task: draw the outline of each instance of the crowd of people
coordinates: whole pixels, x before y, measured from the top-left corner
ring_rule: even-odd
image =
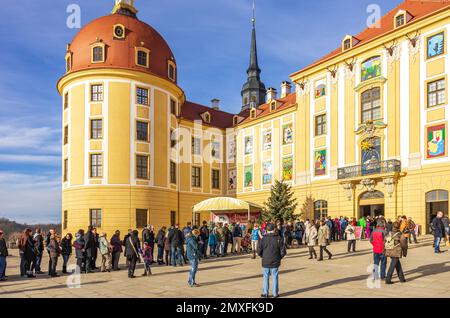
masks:
[[[310,259],[324,260],[324,253],[330,260],[333,256],[330,250],[331,243],[335,241],[347,241],[347,249],[350,254],[356,252],[357,239],[366,239],[373,245],[373,279],[384,279],[386,284],[390,284],[395,270],[401,283],[406,281],[400,260],[407,256],[408,244],[417,243],[417,227],[412,219],[402,215],[396,221],[386,220],[382,215],[375,218],[369,216],[358,219],[343,217],[333,219],[329,217],[318,220],[300,220],[293,222],[254,222],[240,223],[204,222],[199,226],[193,226],[189,222],[182,230],[178,224],[168,228],[163,226],[156,234],[153,225],[146,226],[141,233],[131,229],[122,237],[120,231],[116,231],[109,240],[105,233],[98,233],[96,228],[89,226],[86,231],[81,229],[73,236],[69,233],[62,238],[53,228],[45,235],[39,227],[34,233],[31,229],[24,230],[18,241],[20,260],[20,276],[24,278],[33,278],[44,273],[41,266],[44,252],[49,253],[48,276],[58,278],[57,267],[59,258],[62,257],[62,274],[68,273],[68,264],[73,252],[76,259],[76,270],[82,273],[120,271],[119,263],[122,254],[126,261],[129,278],[135,278],[136,264],[142,262],[144,266],[143,276],[151,276],[153,263],[162,266],[179,266],[190,265],[188,284],[192,287],[199,286],[195,280],[200,260],[249,253],[254,260],[258,256],[262,258],[263,275],[264,279],[262,297],[269,297],[269,277],[272,276],[272,296],[278,297],[278,269],[287,249],[307,245]],[[440,211],[429,227],[435,237],[433,247],[435,252],[440,253],[440,246],[442,238],[448,241],[449,229],[449,219]],[[4,233],[0,230],[0,281],[6,280],[6,259],[8,255],[8,247],[4,238]],[[102,259],[98,268],[97,259]],[[388,258],[392,260],[387,268]],[[317,256],[316,245],[319,249]]]

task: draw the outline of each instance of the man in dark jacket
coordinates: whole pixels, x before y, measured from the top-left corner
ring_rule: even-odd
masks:
[[[166,233],[166,227],[162,227],[157,234],[155,239],[158,250],[157,259],[158,265],[160,265],[164,264],[163,258],[164,256],[164,241]]]
[[[172,265],[176,267],[176,265],[177,259],[180,266],[183,266],[182,261],[183,256],[182,254],[183,238],[183,234],[181,230],[179,228],[179,224],[177,224],[173,230],[169,232],[169,240],[171,248],[172,261]]]
[[[96,250],[96,244],[93,231],[93,227],[89,226],[85,234],[84,233],[84,238],[85,246],[84,246],[86,254],[86,273],[92,273],[94,268],[92,267],[93,263],[94,250]]]
[[[261,297],[265,298],[269,298],[269,277],[272,276],[272,294],[275,299],[279,296],[279,289],[278,280],[279,268],[281,264],[281,260],[286,254],[286,249],[282,237],[275,235],[275,225],[271,223],[266,226],[267,233],[262,239],[259,243],[258,248],[258,255],[262,258],[263,276],[264,274],[263,283],[263,292]]]
[[[443,212],[438,212],[436,217],[432,222],[431,226],[434,236],[434,247],[435,253],[441,253],[440,249],[440,245],[441,241],[444,236],[444,232],[445,230],[444,225],[442,221],[443,216]]]
[[[191,269],[189,273],[189,277],[188,284],[191,287],[196,287],[200,286],[196,283],[196,274],[198,270],[198,266],[200,255],[200,253],[197,239],[200,234],[199,230],[196,229],[186,234],[186,253],[189,260],[191,264]]]
[[[8,250],[7,246],[6,241],[4,238],[4,232],[0,230],[0,281],[6,281],[5,274],[7,264],[6,259],[8,256]]]
[[[135,278],[134,274],[136,266],[137,263],[140,258],[141,251],[140,246],[140,242],[138,236],[139,234],[137,230],[136,230],[131,233],[131,234],[125,241],[125,247],[128,263],[128,278]]]
[[[144,227],[142,234],[142,244],[145,244],[146,243],[150,244],[150,230],[148,225]]]
[[[232,249],[231,253],[233,254],[238,253],[236,254],[240,254],[241,247],[241,243],[243,235],[242,229],[239,222],[233,224],[232,231]]]
[[[92,250],[92,268],[93,270],[97,270],[96,262],[98,254],[99,244],[100,244],[99,235],[96,228],[93,228],[94,247]]]
[[[200,229],[200,238],[202,243],[201,248],[202,257],[203,259],[207,259],[207,251],[209,235],[209,230],[206,221],[203,221],[202,226]]]
[[[35,234],[33,238],[37,255],[36,253],[35,269],[35,273],[38,274],[44,274],[41,270],[41,264],[43,255],[44,247],[44,239],[42,235],[42,231],[40,227],[38,227]]]

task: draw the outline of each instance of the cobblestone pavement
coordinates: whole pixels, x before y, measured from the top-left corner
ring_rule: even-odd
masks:
[[[0,282],[0,297],[65,298],[82,297],[86,298],[107,297],[133,298],[176,297],[190,298],[201,297],[226,298],[251,298],[261,296],[261,260],[252,260],[248,254],[217,259],[211,259],[201,262],[197,280],[201,287],[192,289],[187,286],[188,266],[178,267],[154,266],[152,277],[139,277],[135,279],[128,279],[125,267],[120,271],[109,273],[95,273],[81,276],[81,288],[68,288],[67,281],[75,281],[73,276],[63,276],[56,278],[49,278],[46,274],[34,279],[23,279],[19,277],[19,259],[15,249],[8,259],[8,281]],[[307,248],[290,249],[280,268],[280,297],[342,297],[346,298],[363,297],[450,297],[450,255],[447,247],[442,246],[443,254],[434,254],[432,247],[432,238],[428,236],[419,238],[419,244],[411,244],[407,258],[401,260],[408,283],[400,284],[395,274],[393,280],[395,284],[387,286],[383,282],[376,288],[368,288],[368,281],[372,257],[370,244],[366,241],[357,242],[357,252],[352,254],[346,253],[346,242],[331,243],[330,249],[334,255],[333,259],[320,262],[308,259]],[[143,267],[139,264],[136,275],[143,274]],[[49,259],[43,259],[45,270]],[[373,287],[373,283],[369,279],[369,285]],[[71,264],[75,261],[72,257]]]

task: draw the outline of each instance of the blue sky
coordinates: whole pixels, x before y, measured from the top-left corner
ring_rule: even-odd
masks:
[[[113,6],[114,0],[16,0],[1,2],[0,37],[2,42],[0,49],[0,216],[26,223],[60,221],[60,187],[61,101],[56,89],[56,82],[64,71],[65,46],[79,30],[66,27],[67,5],[74,3],[81,7],[82,26],[97,17],[108,14]],[[252,5],[251,0],[135,0],[139,18],[155,27],[169,43],[177,60],[180,86],[184,89],[189,100],[209,105],[212,98],[220,98],[222,110],[237,112],[240,108],[240,90],[245,80],[249,57]],[[338,47],[344,35],[358,33],[365,27],[368,14],[366,10],[369,4],[377,3],[384,14],[395,7],[401,0],[318,0],[314,1],[292,0],[257,0],[256,11],[259,59],[263,80],[267,86],[278,87],[289,75]]]

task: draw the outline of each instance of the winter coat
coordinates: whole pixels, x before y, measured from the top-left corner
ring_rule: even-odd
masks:
[[[259,227],[258,229],[254,229],[252,230],[251,239],[253,241],[258,241],[260,240],[260,236],[261,232],[260,233]]]
[[[106,255],[110,254],[110,250],[111,248],[110,244],[106,238],[107,237],[100,237],[99,242],[99,246],[100,254],[102,255]]]
[[[447,216],[443,216],[441,220],[444,226],[445,227],[449,227],[449,218]]]
[[[171,250],[171,246],[169,238],[166,236],[164,239],[164,249],[165,251],[169,251]]]
[[[347,241],[356,240],[356,237],[355,228],[350,224],[346,226],[345,232],[347,237]]]
[[[97,246],[96,248],[96,242],[94,236],[94,234],[90,231],[89,231],[84,234],[84,240],[85,244],[84,248],[88,257],[94,257]]]
[[[135,258],[139,259],[140,247],[140,242],[138,236],[139,235],[132,235],[126,240],[125,245],[125,253],[128,260]]]
[[[186,252],[187,258],[191,261],[197,260],[200,258],[201,252],[200,254],[198,243],[196,237],[191,235],[192,236],[188,236],[186,240]]]
[[[48,248],[50,255],[51,258],[56,258],[60,256],[61,254],[61,249],[56,239],[54,238],[50,238],[50,242],[47,248]]]
[[[4,238],[3,238],[1,239],[0,240],[0,256],[6,257],[10,254],[8,254],[8,250],[6,242]]]
[[[328,244],[328,240],[330,236],[330,230],[327,225],[323,225],[325,226],[321,226],[318,231],[318,242],[319,246],[327,246]]]
[[[111,237],[110,244],[112,247],[112,253],[122,252],[123,251],[122,247],[122,243],[119,236],[115,234]]]
[[[305,243],[310,247],[314,247],[316,244],[316,242],[318,234],[316,227],[314,225],[312,226],[307,226],[305,230]]]
[[[276,268],[280,267],[282,258],[286,255],[286,250],[285,245],[281,237],[271,233],[264,236],[258,245],[258,254],[262,259],[262,268]]]
[[[441,218],[436,217],[433,221],[431,225],[434,235],[435,238],[441,238],[445,236],[444,233],[445,228]]]
[[[183,234],[181,230],[178,229],[180,228],[175,228],[170,232],[168,237],[171,245],[171,247],[179,247],[183,246]]]
[[[243,233],[242,229],[239,225],[235,225],[232,232],[232,236],[234,237],[238,237],[242,238],[243,237]]]
[[[209,246],[213,246],[217,245],[217,237],[215,233],[210,233],[208,240],[208,244]]]
[[[166,232],[161,229],[162,230],[159,230],[156,236],[155,240],[158,247],[164,247],[164,241]]]
[[[209,236],[209,230],[207,226],[205,225],[200,228],[200,237],[202,241],[207,241]]]
[[[216,229],[217,241],[220,242],[224,242],[226,238],[226,231],[224,227],[219,227]]]
[[[146,245],[148,246],[144,246],[142,253],[144,262],[149,263],[151,263],[153,260],[152,249],[150,245]]]
[[[359,226],[361,226],[364,230],[366,227],[366,220],[365,218],[361,218],[360,220],[359,218],[358,224],[359,222]]]
[[[33,236],[34,243],[36,250],[40,253],[42,253],[44,249],[44,239],[42,235],[42,234],[35,233],[34,238]]]
[[[84,258],[85,254],[85,253],[84,249],[85,245],[84,237],[78,234],[77,233],[75,243],[74,241],[73,246],[75,249],[75,255],[77,259],[81,259]]]
[[[72,242],[71,238],[70,240],[65,237],[61,240],[61,251],[62,255],[71,255],[72,253]]]
[[[400,230],[403,234],[404,237],[407,238],[410,236],[410,230],[408,226],[408,221],[405,219],[404,219],[401,221]]]
[[[383,254],[384,250],[385,238],[387,234],[386,230],[383,228],[379,228],[377,227],[372,233],[370,237],[370,243],[372,244],[373,248],[373,253],[378,254]]]
[[[144,229],[142,233],[142,239],[143,243],[147,242],[149,244],[151,243],[150,230],[148,229]]]
[[[397,233],[390,232],[390,236],[392,236],[394,237],[395,247],[392,249],[386,249],[385,252],[386,257],[395,258],[402,258],[402,254],[401,237],[402,237],[401,232],[395,232]]]
[[[31,236],[27,238],[27,239],[22,246],[19,243],[19,247],[20,253],[22,253],[25,259],[31,260],[35,259],[36,254],[37,252],[35,248],[33,238],[32,240]]]

